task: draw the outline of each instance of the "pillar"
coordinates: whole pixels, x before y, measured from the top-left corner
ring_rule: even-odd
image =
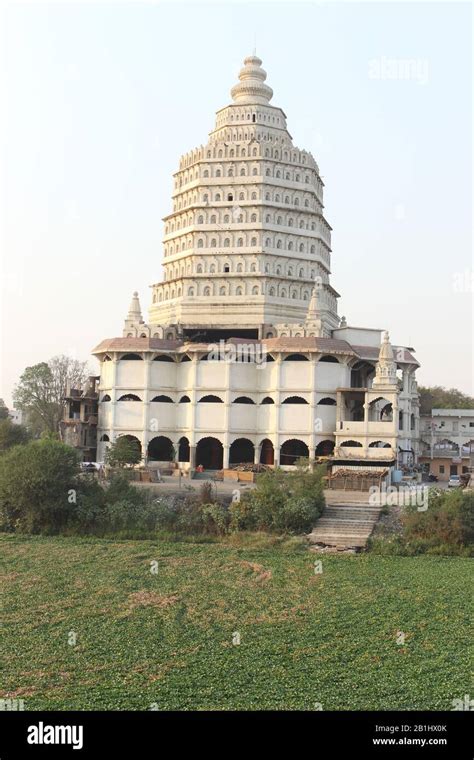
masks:
[[[230,447],[228,444],[224,444],[223,447],[223,469],[228,469],[229,467],[229,463]]]

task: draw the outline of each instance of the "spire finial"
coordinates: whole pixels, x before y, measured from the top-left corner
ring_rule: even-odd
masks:
[[[239,73],[239,83],[234,86],[231,90],[231,95],[235,103],[240,104],[268,104],[273,96],[273,91],[265,82],[267,75],[265,71],[261,66],[262,62],[255,53],[245,58],[243,67]]]
[[[143,322],[139,299],[137,291],[134,291],[132,297],[127,318],[128,321],[137,322]]]

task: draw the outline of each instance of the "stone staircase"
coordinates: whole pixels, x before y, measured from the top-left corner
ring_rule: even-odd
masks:
[[[360,549],[365,547],[368,539],[374,528],[380,514],[381,508],[364,503],[360,499],[360,494],[357,500],[346,499],[342,502],[327,504],[321,517],[317,522],[313,530],[308,536],[310,544],[315,545],[333,547],[337,549]]]

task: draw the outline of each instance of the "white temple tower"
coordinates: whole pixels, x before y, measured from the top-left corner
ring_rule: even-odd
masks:
[[[208,143],[184,155],[174,176],[173,209],[165,219],[163,280],[152,286],[152,303],[149,313],[148,337],[163,337],[163,327],[175,326],[178,334],[188,337],[200,334],[211,325],[225,332],[259,338],[279,335],[279,324],[304,324],[308,318],[308,310],[315,285],[318,289],[318,311],[311,310],[311,336],[328,336],[339,324],[337,313],[337,293],[330,284],[330,227],[323,215],[323,185],[316,162],[309,152],[296,148],[288,131],[283,110],[270,104],[274,91],[265,83],[266,75],[257,56],[246,57],[238,82],[231,90],[232,103],[217,112],[215,128],[210,134]]]

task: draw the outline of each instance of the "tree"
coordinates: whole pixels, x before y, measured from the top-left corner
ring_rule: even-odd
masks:
[[[105,455],[105,459],[106,463],[113,467],[117,466],[118,467],[123,468],[128,465],[133,465],[138,464],[141,460],[141,454],[140,447],[137,441],[131,440],[124,436],[120,436],[108,449]]]
[[[46,430],[57,434],[59,427],[59,423],[62,418],[63,400],[68,388],[81,387],[87,378],[87,364],[63,355],[54,357],[48,362],[43,362],[26,368],[14,390],[14,402],[17,408],[28,413],[29,425],[35,434],[39,434]]]
[[[9,415],[9,411],[3,399],[0,399],[0,420],[4,420],[8,418]]]
[[[30,439],[30,435],[28,431],[24,426],[15,424],[8,418],[4,419],[0,419],[0,452],[3,452],[13,447],[13,446],[27,443]]]
[[[420,402],[420,414],[431,414],[432,408],[474,409],[474,398],[454,388],[448,389],[441,386],[435,386],[429,387],[419,386]]]
[[[0,457],[0,516],[3,529],[36,532],[44,530],[56,530],[66,523],[75,510],[79,470],[78,455],[72,448],[58,441],[44,439],[13,448]]]

